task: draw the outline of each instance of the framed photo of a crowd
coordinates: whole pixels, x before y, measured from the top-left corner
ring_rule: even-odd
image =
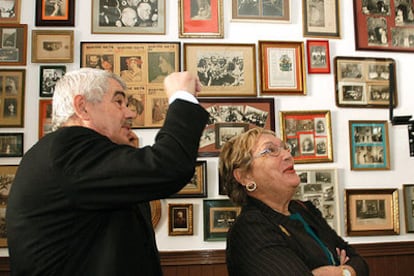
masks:
[[[7,247],[7,234],[5,220],[6,211],[9,193],[18,167],[17,165],[0,165],[0,184],[2,188],[0,191],[0,247]]]
[[[168,206],[168,214],[169,236],[193,235],[193,204],[173,204],[169,203]]]
[[[340,21],[340,7],[339,0],[326,1],[310,0],[302,0],[303,16],[303,35],[306,37],[316,37],[337,38],[341,38]]]
[[[164,91],[163,80],[169,73],[180,71],[180,42],[81,42],[81,67],[100,68],[118,74],[126,83],[128,87],[127,94],[130,108],[137,112],[137,116],[133,121],[132,128],[158,128],[162,126],[168,109],[168,99]]]
[[[203,160],[197,160],[195,168],[195,172],[192,178],[189,183],[180,190],[180,191],[175,194],[170,196],[170,198],[196,198],[207,197],[207,161]]]
[[[24,127],[24,109],[25,83],[26,69],[0,69],[0,86],[2,93],[0,93],[0,128],[15,127]]]
[[[74,59],[74,30],[32,30],[32,63],[72,63]]]
[[[290,21],[290,1],[288,0],[271,1],[261,0],[254,1],[236,0],[232,0],[232,21],[260,22],[289,23]]]
[[[75,16],[75,0],[36,0],[36,13],[35,20],[36,26],[46,26],[51,27],[72,26],[72,28],[75,24],[74,20]]]
[[[351,120],[349,123],[349,129],[351,170],[390,170],[390,153],[389,146],[388,123],[387,121],[369,121]]]
[[[27,47],[27,24],[0,24],[0,66],[5,66],[26,65]]]
[[[275,131],[275,123],[274,98],[213,98],[215,99],[200,98],[199,102],[210,114],[209,119],[200,139],[199,156],[204,157],[211,157],[218,156],[221,148],[224,143],[236,135],[244,132],[253,127],[261,127]]]
[[[292,155],[296,163],[310,163],[333,162],[332,128],[331,125],[331,114],[329,110],[316,110],[312,111],[280,111],[280,127],[282,140],[286,141],[290,146]]]
[[[403,192],[404,202],[404,208],[405,218],[406,232],[409,233],[414,233],[414,184],[403,184],[403,189],[402,187]]]
[[[307,40],[306,45],[307,59],[308,73],[311,74],[319,73],[320,74],[325,74],[323,73],[329,74],[331,71],[330,61],[329,40]]]
[[[21,3],[22,0],[0,0],[0,7],[1,13],[0,20],[0,24],[18,24],[20,23]]]

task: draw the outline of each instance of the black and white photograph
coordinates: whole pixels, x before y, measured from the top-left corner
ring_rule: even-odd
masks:
[[[245,123],[217,123],[216,125],[215,123],[216,141],[216,148],[219,149],[228,141],[232,138],[242,133],[247,131],[249,128],[249,124]]]
[[[21,157],[23,154],[23,133],[0,133],[0,157]]]
[[[270,0],[272,1],[264,0],[232,0],[232,19],[236,21],[245,21],[249,20],[260,21],[273,21],[290,22],[290,1],[286,0]]]
[[[20,4],[21,0],[0,0],[0,24],[7,23],[15,23],[15,24],[19,23],[20,19]]]
[[[53,97],[53,95],[57,81],[61,79],[64,75],[66,72],[66,66],[40,66],[40,97]]]

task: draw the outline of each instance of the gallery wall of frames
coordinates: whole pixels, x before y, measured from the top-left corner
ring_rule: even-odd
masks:
[[[160,251],[179,250],[224,249],[227,230],[242,209],[228,200],[218,174],[218,156],[221,147],[228,139],[253,127],[261,127],[273,130],[291,146],[296,169],[302,181],[294,198],[313,201],[330,225],[351,243],[369,243],[412,240],[414,231],[414,150],[408,142],[414,138],[407,122],[414,111],[414,95],[412,91],[412,65],[414,61],[414,1],[388,0],[379,5],[373,0],[334,1],[288,0],[267,1],[215,0],[200,1],[190,0],[169,1],[165,0],[63,0],[59,7],[48,0],[0,0],[0,247],[0,255],[7,255],[7,238],[4,222],[8,193],[21,158],[37,141],[50,132],[52,99],[55,84],[66,72],[83,67],[93,67],[113,71],[127,82],[129,104],[138,114],[132,125],[142,146],[152,144],[157,131],[163,123],[168,106],[162,82],[166,74],[183,69],[197,73],[204,87],[198,101],[211,115],[200,141],[199,155],[193,179],[178,193],[168,198],[151,202],[153,223]],[[393,125],[390,121],[394,115],[405,118],[403,123]]]

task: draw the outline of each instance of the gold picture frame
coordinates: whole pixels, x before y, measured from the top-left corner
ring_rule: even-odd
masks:
[[[74,59],[74,30],[32,30],[32,63],[72,63]]]
[[[26,69],[0,69],[0,84],[2,93],[0,93],[0,128],[17,127],[24,127],[24,109],[25,100],[24,102],[25,94],[25,83]]]
[[[18,24],[20,23],[21,3],[22,0],[0,0],[0,7],[1,11],[0,24]]]
[[[7,247],[7,234],[5,220],[6,211],[8,198],[11,186],[12,186],[18,166],[16,165],[0,165],[0,183],[2,187],[0,194],[0,247]]]
[[[403,189],[402,187],[403,192],[404,202],[405,224],[407,233],[414,233],[414,184],[403,184]]]
[[[207,160],[196,160],[195,172],[192,178],[180,191],[175,194],[170,196],[170,198],[200,198],[207,197]]]
[[[168,204],[168,214],[169,236],[193,235],[193,204]]]
[[[27,24],[0,24],[0,66],[5,66],[26,65],[27,49]]]

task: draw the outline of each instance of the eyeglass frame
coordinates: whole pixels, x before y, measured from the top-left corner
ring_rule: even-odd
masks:
[[[276,145],[272,143],[267,146],[262,150],[253,156],[253,159],[260,158],[264,156],[279,157],[282,152],[282,150],[287,150],[285,151],[291,152],[291,146],[290,144],[283,141],[282,140],[280,145]],[[269,148],[273,147],[277,149],[276,151],[272,152]]]

